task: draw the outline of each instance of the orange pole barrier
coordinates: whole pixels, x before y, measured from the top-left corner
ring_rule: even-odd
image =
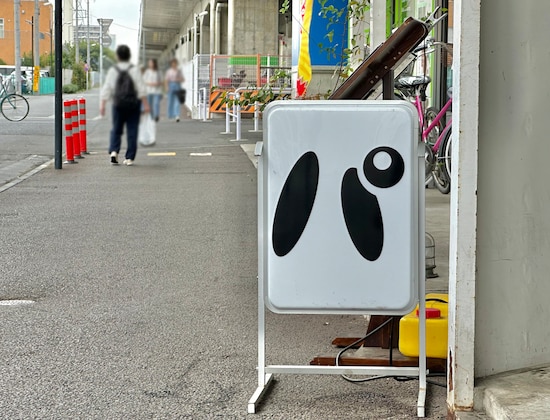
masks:
[[[73,136],[72,111],[72,104],[70,100],[66,100],[64,103],[65,132],[66,133],[65,137],[66,141],[66,154],[67,160],[65,163],[69,164],[73,164],[77,163],[74,159]]]
[[[73,139],[74,157],[77,159],[81,159],[84,157],[81,155],[80,142],[79,117],[78,116],[78,102],[75,98],[71,102],[72,125],[73,129]]]
[[[81,97],[78,101],[79,107],[79,117],[80,139],[80,149],[83,154],[88,154],[87,147],[87,142],[86,119],[86,99]]]

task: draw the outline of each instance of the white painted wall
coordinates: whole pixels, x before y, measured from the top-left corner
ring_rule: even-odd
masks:
[[[550,318],[550,189],[548,184],[550,179],[550,136],[549,132],[550,108],[550,86],[547,81],[550,70],[550,51],[548,44],[550,9],[541,1],[484,0],[481,9],[480,111],[479,125],[478,256],[475,350],[475,375],[479,377],[550,362],[550,330],[548,322]]]

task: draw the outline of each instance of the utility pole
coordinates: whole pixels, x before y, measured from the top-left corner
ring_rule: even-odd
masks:
[[[81,0],[75,0],[75,63],[78,64],[79,62],[79,55],[80,57],[79,48],[79,40],[80,42],[79,35],[79,1]]]
[[[87,15],[86,13],[87,19],[87,53],[86,58],[87,56],[86,67],[86,83],[87,91],[89,88],[89,76],[91,68],[90,57],[90,13],[89,0],[87,0]]]
[[[112,40],[108,34],[109,27],[113,21],[113,19],[98,18],[97,20],[99,24],[100,28],[100,46],[99,69],[100,82],[99,87],[101,91],[102,86],[103,76],[103,48],[104,44],[110,45]]]
[[[102,89],[102,85],[103,79],[102,81],[103,75],[103,19],[98,19],[98,21],[100,28],[100,49],[99,56],[100,54],[99,61],[99,86],[100,90]]]
[[[63,72],[62,65],[62,29],[63,23],[62,4],[62,0],[55,0],[55,7],[54,11],[55,15],[54,21],[55,29],[55,104],[55,129],[54,152],[55,169],[62,169],[62,150],[63,122],[63,109],[62,76]]]
[[[33,55],[33,66],[40,66],[40,54],[39,50],[40,30],[40,15],[39,0],[35,0],[34,14],[33,19]]]
[[[21,62],[20,39],[20,0],[14,0],[14,20],[15,42],[15,87],[16,93],[21,93]]]

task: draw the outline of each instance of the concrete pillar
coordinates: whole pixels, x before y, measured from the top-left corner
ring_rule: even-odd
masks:
[[[279,16],[278,7],[278,0],[229,0],[228,8],[228,14],[229,26],[228,30],[229,42],[229,49],[228,53],[231,55],[250,54],[275,55],[278,53],[278,20]]]
[[[371,40],[370,51],[375,51],[373,50],[386,40],[386,36],[387,4],[387,0],[372,0],[370,12],[371,12],[370,30]]]
[[[477,192],[478,169],[477,162],[478,138],[480,36],[480,12],[481,0],[457,0],[455,4],[455,19],[457,23],[454,35],[454,54],[453,61],[455,68],[453,86],[453,130],[452,153],[453,164],[450,218],[449,281],[448,397],[447,402],[451,411],[471,410],[473,406],[474,374],[474,349],[476,309],[476,260]]]
[[[209,49],[208,53],[213,54],[215,53],[215,37],[217,36],[216,31],[216,0],[210,0],[209,27]]]

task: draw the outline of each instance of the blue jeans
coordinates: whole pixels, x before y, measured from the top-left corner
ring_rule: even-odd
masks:
[[[160,113],[160,103],[162,95],[160,94],[149,94],[147,97],[149,104],[151,117],[155,120],[159,119]]]
[[[121,140],[124,129],[126,125],[128,147],[125,156],[126,159],[134,160],[137,152],[137,146],[138,130],[141,112],[140,107],[129,110],[120,109],[116,106],[112,106],[112,120],[113,124],[110,135],[110,140],[109,153],[114,152],[119,153],[121,146]]]
[[[180,82],[169,82],[168,91],[168,118],[173,119],[180,116],[180,105],[178,97],[176,92],[180,89]]]

